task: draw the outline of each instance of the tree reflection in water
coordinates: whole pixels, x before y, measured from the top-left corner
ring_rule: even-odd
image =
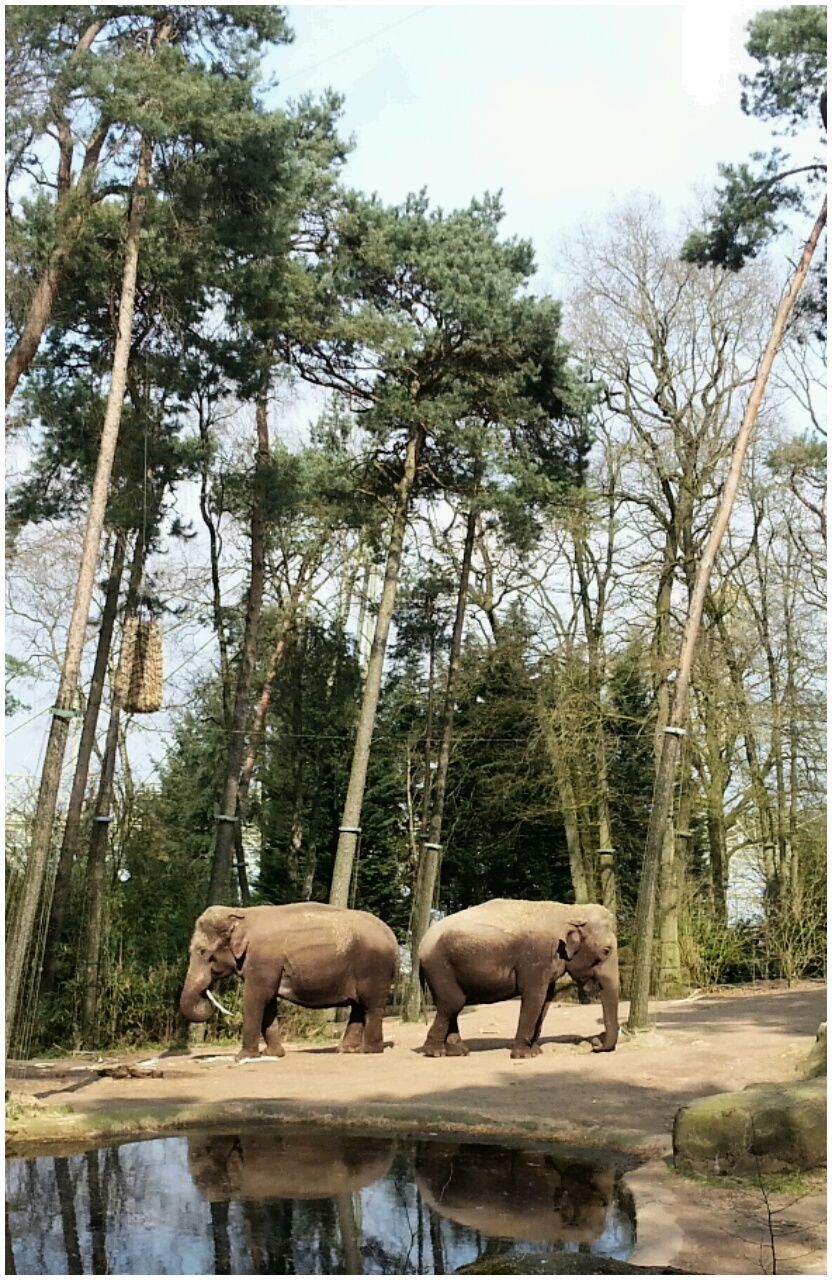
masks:
[[[635,1209],[625,1185],[612,1166],[579,1161],[551,1149],[519,1150],[483,1145],[260,1129],[231,1135],[204,1134],[123,1144],[74,1155],[7,1160],[7,1274],[320,1274],[451,1274],[481,1258],[553,1248],[626,1259],[635,1243]]]

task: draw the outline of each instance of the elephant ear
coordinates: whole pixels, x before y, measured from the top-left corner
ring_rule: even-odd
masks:
[[[231,926],[228,938],[228,946],[238,963],[244,957],[248,946],[247,930],[245,926],[245,916],[240,913],[229,913],[229,919]]]
[[[579,923],[569,920],[566,924],[564,937],[558,942],[558,955],[567,961],[572,959],[580,947],[583,941],[581,930],[583,922]]]

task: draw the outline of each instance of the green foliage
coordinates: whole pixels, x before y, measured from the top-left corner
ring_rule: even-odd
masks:
[[[761,64],[755,75],[741,77],[742,88],[741,105],[746,114],[782,122],[784,131],[794,133],[799,125],[816,122],[821,95],[826,86],[827,48],[827,15],[825,6],[800,5],[764,11],[756,15],[748,25],[747,53]]]
[[[768,156],[756,152],[751,163],[719,165],[721,180],[704,227],[691,233],[681,250],[686,261],[738,270],[787,227],[783,215],[790,210],[806,210],[807,185],[822,178],[826,165],[819,159],[805,163],[776,148]],[[748,114],[780,123],[779,133],[796,134],[798,127],[818,121],[825,133],[826,9],[821,6],[795,6],[759,13],[748,24],[747,52],[761,65],[753,77],[743,76],[742,109]],[[784,181],[800,173],[801,185]]]
[[[15,695],[10,686],[15,681],[32,679],[36,678],[37,674],[32,664],[9,653],[5,654],[5,716],[12,716],[21,711],[30,710],[30,706]]]
[[[644,850],[644,835],[648,823],[654,779],[652,697],[645,676],[643,659],[646,651],[636,639],[611,659],[608,674],[608,719],[605,729],[610,745],[608,768],[609,797],[615,832],[617,885],[622,917],[626,920],[634,913]]]
[[[681,253],[683,260],[702,265],[709,264],[735,271],[757,255],[773,237],[785,230],[786,224],[782,215],[786,210],[803,208],[803,194],[799,188],[782,184],[779,177],[784,171],[786,160],[784,154],[778,150],[767,157],[758,152],[753,157],[755,167],[746,164],[718,166],[723,183],[717,189],[713,210],[706,229],[694,231],[684,243]]]
[[[355,660],[342,633],[309,620],[288,650],[275,683],[268,727],[258,760],[259,798],[250,808],[251,819],[257,822],[261,832],[260,872],[254,888],[263,901],[282,903],[308,896],[313,900],[328,901],[342,795],[348,774],[359,679]],[[272,620],[266,616],[264,644],[268,648]]]
[[[464,653],[445,819],[446,843],[442,866],[441,907],[451,912],[491,897],[573,899],[567,852],[552,772],[539,740],[532,666],[527,655],[528,627],[519,614],[502,629],[495,646],[468,645]]]

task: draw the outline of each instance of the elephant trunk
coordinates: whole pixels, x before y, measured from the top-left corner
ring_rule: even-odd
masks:
[[[604,1024],[603,1048],[607,1051],[615,1050],[619,1034],[618,1008],[619,1000],[619,982],[617,972],[609,976],[604,975],[599,978],[600,994]]]
[[[212,979],[210,971],[202,967],[196,971],[192,965],[188,971],[180,998],[180,1010],[187,1021],[195,1023],[202,1023],[208,1020],[213,1012],[213,1005],[206,996],[206,992],[210,990]]]

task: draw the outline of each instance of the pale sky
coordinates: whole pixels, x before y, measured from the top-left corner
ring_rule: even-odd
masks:
[[[602,213],[610,201],[640,190],[655,193],[675,216],[691,206],[694,188],[712,187],[718,162],[745,158],[752,149],[770,146],[770,127],[742,115],[737,74],[754,67],[744,51],[745,24],[764,5],[524,5],[439,5],[289,5],[289,18],[297,39],[271,59],[269,70],[280,80],[272,102],[331,87],[345,96],[343,131],[357,142],[345,173],[350,184],[395,203],[425,185],[432,200],[445,207],[463,205],[486,190],[503,189],[507,232],[531,238],[536,246],[541,286],[559,292],[558,243],[582,218]]]
[[[467,204],[472,196],[503,189],[507,232],[533,239],[539,264],[538,288],[561,295],[565,283],[558,270],[560,244],[583,218],[602,216],[609,203],[639,191],[656,194],[674,219],[693,206],[695,191],[713,186],[719,161],[739,160],[772,144],[768,125],[744,117],[740,109],[738,74],[753,67],[743,50],[745,24],[764,4],[626,5],[454,5],[289,5],[295,43],[274,53],[267,71],[280,82],[268,99],[272,105],[330,87],[345,95],[342,134],[356,138],[345,180],[392,203],[425,186],[434,202],[447,207]],[[7,724],[6,773],[21,775],[37,770],[48,725],[48,715],[27,712]],[[18,692],[37,710],[50,703],[53,687],[25,685]],[[11,633],[6,647],[25,657]],[[170,669],[178,655],[165,653]]]

